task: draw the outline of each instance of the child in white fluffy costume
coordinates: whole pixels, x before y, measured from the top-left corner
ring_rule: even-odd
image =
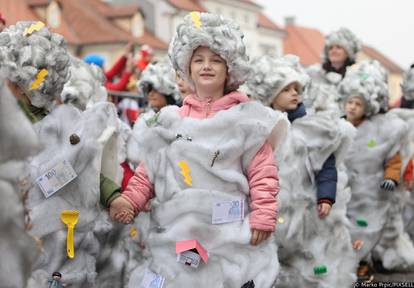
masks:
[[[363,63],[358,70],[349,72],[339,86],[339,90],[342,100],[345,104],[346,119],[357,128],[357,134],[345,161],[352,192],[352,198],[348,205],[348,212],[351,223],[351,233],[354,240],[358,240],[363,244],[357,255],[360,260],[365,260],[376,245],[375,258],[381,260],[386,269],[412,265],[413,246],[402,233],[401,212],[398,207],[401,193],[399,186],[401,175],[401,158],[400,153],[403,136],[407,133],[407,125],[395,115],[379,113],[381,109],[386,107],[388,90],[384,75],[378,63]],[[367,263],[362,261],[358,273],[360,277],[365,276],[367,271]]]
[[[249,63],[242,40],[243,35],[236,24],[220,16],[204,13],[194,12],[184,18],[184,22],[178,26],[176,35],[170,45],[169,55],[174,67],[193,86],[195,93],[186,97],[182,107],[170,106],[164,108],[151,121],[147,121],[139,143],[144,162],[138,167],[124,194],[112,202],[110,212],[114,218],[128,224],[152,197],[151,228],[146,244],[149,254],[148,260],[136,269],[141,272],[136,274],[135,283],[142,281],[146,268],[164,278],[164,287],[240,287],[252,279],[257,287],[271,287],[278,272],[276,248],[272,241],[267,240],[275,229],[277,209],[278,178],[276,166],[273,156],[273,149],[284,136],[289,123],[284,116],[256,102],[250,102],[247,96],[235,91],[249,76]],[[208,263],[203,263],[196,269],[176,262],[175,246],[177,241],[196,239],[209,253]],[[244,204],[244,219],[219,225],[212,225],[214,216],[213,205],[224,201],[239,201]]]
[[[283,112],[287,112],[291,125],[286,142],[275,155],[280,168],[280,181],[281,189],[278,233],[276,235],[276,243],[279,247],[279,259],[281,263],[281,271],[275,287],[346,287],[351,285],[354,279],[353,274],[356,263],[349,232],[346,227],[347,222],[345,211],[332,208],[336,200],[337,184],[336,161],[341,161],[346,150],[349,136],[354,129],[342,119],[333,120],[327,115],[318,114],[307,115],[302,100],[302,93],[309,81],[309,77],[299,63],[298,57],[290,55],[279,58],[264,56],[252,62],[254,72],[247,82],[249,94],[266,105]]]

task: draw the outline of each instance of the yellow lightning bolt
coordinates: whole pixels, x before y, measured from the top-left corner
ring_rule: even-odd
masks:
[[[29,27],[24,30],[23,35],[24,36],[30,35],[31,34],[35,31],[38,31],[44,27],[46,25],[43,22],[39,21],[35,24],[33,24]]]
[[[48,70],[46,69],[41,69],[36,76],[36,80],[32,82],[30,90],[34,90],[38,89],[43,82],[44,82],[45,78],[48,74]]]
[[[201,17],[199,12],[191,12],[191,16],[193,21],[193,23],[197,28],[201,28],[202,23],[201,22]]]
[[[133,226],[130,230],[130,237],[134,238],[137,234],[138,232],[136,228],[134,227]]]
[[[180,161],[178,164],[178,165],[181,169],[180,175],[181,173],[184,177],[184,181],[187,185],[192,186],[192,179],[190,175],[190,169],[185,161]]]

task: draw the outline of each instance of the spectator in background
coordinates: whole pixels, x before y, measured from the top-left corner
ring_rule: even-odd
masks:
[[[105,62],[102,56],[96,54],[92,54],[88,55],[84,58],[84,61],[90,64],[94,64],[98,66],[103,69],[106,77],[106,81],[105,86],[108,90],[119,91],[126,91],[130,79],[134,72],[134,62],[132,54],[132,43],[128,43],[124,48],[124,52],[121,56],[109,70],[105,71],[104,66]],[[117,81],[114,80],[118,77]]]
[[[1,33],[4,29],[5,27],[6,29],[6,21],[2,14],[0,12],[0,31]]]

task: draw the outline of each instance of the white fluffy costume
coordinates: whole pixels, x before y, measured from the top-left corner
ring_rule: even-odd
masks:
[[[44,252],[37,260],[32,277],[31,287],[38,287],[51,272],[56,271],[61,272],[65,283],[83,287],[94,283],[96,275],[95,263],[100,247],[96,234],[106,233],[111,227],[101,209],[99,205],[100,189],[100,172],[111,178],[116,167],[117,161],[107,161],[112,157],[105,157],[105,144],[111,147],[111,142],[115,141],[113,133],[117,130],[117,118],[115,107],[109,103],[99,103],[82,113],[74,107],[69,105],[60,105],[35,126],[44,149],[41,153],[35,156],[31,162],[31,172],[35,179],[48,171],[57,164],[65,160],[69,162],[78,176],[47,199],[37,184],[29,192],[29,206],[33,223],[33,227],[30,233],[43,241]],[[60,221],[60,213],[64,210],[76,210],[80,211],[78,222],[75,227],[75,258],[71,260],[66,254],[66,226]]]
[[[7,56],[7,58],[2,60],[2,65],[12,68],[9,78],[12,82],[16,83],[24,90],[30,92],[31,100],[31,104],[39,108],[43,107],[50,108],[55,100],[59,95],[69,76],[69,55],[66,50],[66,43],[62,35],[50,32],[48,28],[44,27],[42,22],[22,21],[8,27],[0,34],[0,46]]]
[[[387,85],[379,85],[381,73],[373,73],[373,67],[366,63],[357,70],[349,73],[340,85],[339,90],[343,103],[350,97],[359,96],[365,101],[365,114],[366,118],[357,128],[357,134],[345,161],[352,191],[352,198],[348,205],[348,213],[351,223],[351,233],[354,240],[362,240],[364,244],[357,254],[361,260],[366,257],[378,243],[383,236],[383,238],[375,256],[381,259],[385,268],[390,269],[410,265],[412,261],[410,255],[401,255],[401,245],[411,249],[406,250],[412,252],[412,244],[405,246],[404,241],[399,241],[402,231],[398,228],[401,216],[401,211],[399,207],[401,192],[398,188],[393,191],[387,191],[379,187],[384,179],[385,163],[401,150],[401,140],[407,131],[407,126],[401,119],[391,114],[378,114],[387,94]]]
[[[117,142],[114,133],[118,128],[117,116],[114,105],[107,103],[100,103],[83,112],[70,105],[60,105],[47,116],[40,120],[47,112],[32,121],[38,121],[34,127],[43,149],[41,152],[31,158],[29,171],[33,185],[28,194],[27,205],[29,209],[32,227],[29,233],[35,237],[40,239],[43,245],[42,252],[34,264],[28,287],[43,287],[54,271],[62,272],[62,282],[78,287],[93,284],[96,276],[95,262],[100,247],[96,235],[111,228],[99,206],[100,189],[99,172],[115,180],[117,166]],[[52,108],[55,99],[59,97],[65,83],[69,77],[69,63],[70,57],[65,48],[65,42],[62,36],[51,32],[40,22],[20,22],[10,27],[0,34],[0,40],[5,45],[0,47],[2,66],[8,67],[11,71],[9,79],[23,90],[30,101],[29,107]],[[64,161],[70,163],[77,176],[47,199],[39,187],[37,179]],[[60,219],[61,210],[78,210],[80,214],[75,230],[75,258],[71,260],[66,254],[66,241],[67,229]]]
[[[326,63],[328,60],[328,51],[332,45],[337,45],[345,49],[348,55],[348,59],[354,63],[356,58],[357,54],[361,48],[361,44],[359,40],[348,28],[342,28],[338,30],[333,32],[326,36],[324,48],[322,56],[322,62]],[[329,84],[335,86],[339,84],[343,76],[333,71],[325,71],[320,64],[316,64],[311,66],[307,70],[313,81],[320,83]]]
[[[104,73],[97,65],[89,64],[75,57],[70,57],[70,77],[64,86],[61,95],[61,101],[64,103],[68,103],[73,105],[79,109],[84,110],[95,103],[107,101],[107,92],[104,85],[105,77]]]
[[[28,158],[38,152],[39,148],[39,142],[31,124],[21,111],[12,95],[6,87],[5,79],[8,75],[8,71],[3,68],[0,72],[0,129],[2,137],[0,139],[0,188],[2,199],[0,206],[0,228],[2,232],[0,235],[0,252],[2,256],[0,260],[0,282],[2,287],[18,288],[26,287],[26,283],[36,256],[40,251],[35,242],[25,231],[30,228],[30,219],[26,218],[27,212],[24,208],[26,193],[30,185]]]
[[[331,154],[335,154],[337,163],[341,163],[350,142],[354,129],[348,124],[338,118],[334,120],[327,114],[313,114],[289,120],[293,121],[286,142],[275,155],[279,164],[280,178],[280,200],[279,223],[275,237],[276,243],[279,247],[279,258],[281,265],[281,271],[275,287],[292,287],[292,284],[301,287],[347,287],[353,282],[356,263],[347,226],[347,220],[344,207],[347,200],[347,195],[339,194],[344,191],[338,191],[336,202],[329,216],[323,220],[318,217],[316,193],[316,175]],[[268,106],[285,86],[296,81],[301,85],[301,90],[305,89],[309,79],[306,73],[300,65],[297,57],[289,55],[277,59],[266,56],[261,57],[252,63],[253,71],[252,76],[247,82],[247,88],[251,96],[261,101]],[[326,272],[319,275],[315,270],[324,270],[326,268]]]
[[[139,140],[140,153],[145,165],[149,179],[154,185],[155,197],[152,201],[151,222],[145,250],[148,257],[146,261],[135,270],[131,278],[129,287],[134,287],[142,281],[146,268],[165,278],[164,287],[225,287],[238,288],[252,279],[257,287],[271,287],[279,270],[276,248],[272,241],[266,241],[257,246],[250,245],[251,231],[249,223],[250,210],[249,203],[249,185],[246,173],[248,165],[266,140],[276,144],[283,137],[288,125],[284,116],[254,102],[246,102],[218,112],[211,118],[198,119],[189,117],[182,118],[178,113],[178,108],[174,106],[166,106],[150,121],[141,121],[136,125],[142,125]],[[245,70],[236,70],[249,67],[241,33],[235,24],[228,20],[215,15],[195,12],[185,17],[184,23],[178,26],[177,33],[170,46],[170,56],[175,67],[180,69],[189,80],[189,63],[193,50],[200,46],[209,47],[226,60],[231,80],[227,82],[227,90],[236,89],[245,79]],[[197,269],[178,263],[175,249],[176,241],[196,239],[209,253],[208,263],[201,263]],[[244,220],[217,225],[212,225],[212,211],[214,200],[224,201],[244,198]]]

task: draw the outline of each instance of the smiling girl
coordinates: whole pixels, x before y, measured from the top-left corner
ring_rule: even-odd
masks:
[[[247,96],[236,91],[249,75],[249,65],[245,47],[242,40],[243,36],[236,23],[213,14],[194,12],[184,18],[184,22],[177,27],[177,33],[170,45],[169,54],[173,66],[195,92],[185,98],[182,107],[170,106],[163,109],[150,121],[138,124],[144,127],[140,145],[143,162],[138,168],[123,195],[111,202],[110,216],[124,223],[130,223],[137,214],[144,209],[146,203],[151,199],[151,229],[145,244],[150,256],[136,271],[132,280],[137,284],[144,276],[145,267],[165,279],[165,287],[241,287],[246,281],[259,287],[271,287],[279,270],[275,245],[267,240],[275,229],[277,212],[278,176],[273,150],[283,138],[289,124],[284,116],[255,102],[250,102]],[[196,269],[176,262],[175,243],[184,240],[197,240],[209,253],[208,263],[203,263]],[[238,204],[238,213],[225,211],[224,218],[216,217],[229,202]]]

